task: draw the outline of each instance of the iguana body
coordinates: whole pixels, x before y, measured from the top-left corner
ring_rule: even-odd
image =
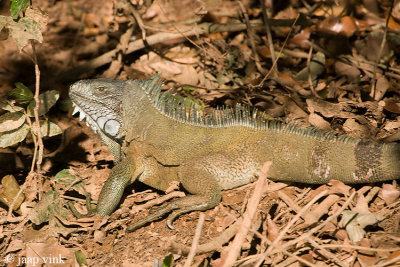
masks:
[[[70,96],[77,109],[99,133],[104,142],[109,146],[116,163],[100,194],[97,206],[97,212],[104,216],[112,213],[119,203],[126,186],[138,180],[156,189],[166,190],[172,181],[178,181],[190,195],[173,201],[159,208],[148,216],[134,224],[131,229],[138,227],[172,211],[167,220],[169,227],[176,216],[194,210],[204,210],[214,207],[221,201],[221,190],[229,189],[249,183],[266,161],[273,161],[268,176],[274,180],[319,184],[335,179],[348,183],[368,183],[400,178],[400,144],[381,144],[320,131],[312,127],[306,128],[293,124],[267,120],[259,112],[238,106],[234,109],[214,110],[207,115],[192,102],[189,106],[167,93],[161,94],[157,75],[147,80],[140,81],[136,80],[122,81],[103,79],[80,81],[71,86]]]

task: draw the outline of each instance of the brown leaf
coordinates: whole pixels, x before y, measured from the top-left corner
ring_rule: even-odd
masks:
[[[326,19],[319,24],[319,30],[323,32],[329,33],[333,34],[331,33],[341,34],[347,37],[351,37],[357,29],[357,27],[354,18],[347,16],[346,16],[338,18],[339,17],[331,17]]]
[[[333,193],[338,193],[342,194],[346,196],[350,195],[351,186],[346,185],[342,182],[337,180],[330,180],[329,183],[331,186],[329,190]]]
[[[58,244],[57,240],[53,239],[54,238],[50,238],[45,242],[31,242],[26,244],[26,259],[37,260],[37,264],[40,266],[45,264],[44,260],[47,260],[47,264],[50,266],[62,265],[67,266],[73,266],[75,263],[75,258],[73,255],[73,250],[65,247]],[[52,264],[48,264],[50,259],[52,260]]]
[[[384,264],[386,262],[396,258],[400,256],[400,250],[396,250],[398,251],[391,252],[393,253],[386,259],[381,263]],[[398,260],[394,263],[399,263],[400,261],[400,260]],[[392,266],[396,266],[394,265],[389,265]]]
[[[14,199],[17,195],[20,189],[20,187],[15,178],[13,175],[8,175],[4,176],[1,182],[3,190],[1,194],[0,195],[0,201],[7,205],[9,207],[14,200]],[[18,210],[20,206],[23,202],[25,198],[25,194],[21,193],[15,203],[13,207],[13,210]]]
[[[277,98],[279,102],[283,105],[286,115],[287,113],[287,118],[292,120],[299,119],[303,119],[307,118],[308,114],[301,108],[298,106],[296,102],[289,97],[285,96],[278,96]]]
[[[396,102],[386,101],[384,103],[384,109],[390,112],[400,114],[400,103]]]
[[[308,118],[309,123],[314,126],[320,129],[325,130],[331,130],[330,123],[323,119],[324,118],[315,113],[311,113]]]
[[[381,49],[380,48],[382,42],[383,36],[383,32],[370,32],[365,40],[365,44],[363,45],[362,46],[360,50],[360,54],[364,56],[367,59],[374,62],[376,61]],[[387,43],[385,41],[385,44],[381,54],[380,53],[380,58],[382,59],[386,57],[390,54],[390,49]]]
[[[345,123],[343,125],[343,130],[347,131],[345,132],[355,137],[360,138],[366,138],[370,137],[371,133],[368,127],[358,123],[355,119],[351,118],[349,119],[347,119]]]
[[[384,184],[382,187],[381,193],[381,197],[385,202],[388,206],[389,205],[395,202],[399,199],[400,194],[400,190],[395,186],[391,184]]]
[[[376,87],[374,99],[377,101],[381,100],[386,92],[390,87],[390,83],[389,82],[385,76],[380,76],[377,81],[376,83]]]
[[[270,214],[268,214],[267,217],[267,234],[269,239],[273,242],[278,236],[280,232],[280,230],[278,226],[276,224],[271,218]]]
[[[352,82],[360,79],[361,72],[360,71],[357,67],[354,66],[340,61],[336,61],[334,65],[335,69],[335,71],[338,75],[345,76],[349,82]]]
[[[319,221],[319,220],[323,215],[328,214],[329,211],[332,206],[338,201],[340,197],[338,195],[332,194],[326,197],[322,202],[316,205],[304,216],[305,224],[307,225],[311,225]]]
[[[304,29],[299,33],[295,34],[293,38],[289,41],[290,44],[294,44],[302,48],[307,49],[310,47],[310,36],[311,30],[309,27]]]
[[[306,102],[310,111],[311,107],[313,111],[321,114],[325,117],[330,118],[334,117],[347,118],[354,118],[357,116],[350,112],[343,111],[344,107],[345,106],[341,103],[332,103],[319,99],[307,99]]]

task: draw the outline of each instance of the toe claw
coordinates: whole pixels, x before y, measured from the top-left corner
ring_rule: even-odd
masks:
[[[168,219],[166,221],[167,227],[171,230],[176,230],[176,228],[172,225],[172,221]]]

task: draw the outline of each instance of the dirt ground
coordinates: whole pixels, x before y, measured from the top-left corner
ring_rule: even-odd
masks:
[[[44,148],[41,165],[32,164],[38,141],[37,136],[29,134],[10,145],[2,145],[8,132],[3,129],[9,112],[1,102],[0,131],[0,266],[35,266],[47,260],[47,266],[383,266],[398,266],[400,262],[400,191],[396,180],[371,184],[347,185],[335,180],[323,185],[312,185],[263,180],[263,175],[254,183],[223,192],[222,202],[214,208],[203,212],[192,212],[181,216],[172,224],[177,230],[169,230],[164,217],[131,233],[125,232],[129,224],[149,214],[150,208],[185,194],[178,184],[166,194],[137,182],[128,187],[117,210],[109,217],[94,216],[76,220],[66,204],[75,201],[75,207],[82,212],[86,212],[85,195],[90,192],[95,203],[114,163],[108,148],[86,123],[73,114],[67,88],[76,80],[103,77],[115,79],[145,79],[158,72],[165,81],[163,88],[193,100],[207,110],[219,106],[234,107],[238,102],[262,110],[271,119],[283,119],[357,138],[389,143],[400,141],[400,3],[396,1],[334,1],[300,0],[287,1],[135,0],[62,1],[32,0],[33,9],[42,15],[32,16],[41,29],[26,28],[32,41],[19,48],[21,42],[9,17],[0,35],[0,100],[4,101],[13,99],[9,94],[21,83],[34,92],[39,73],[35,71],[35,55],[40,72],[40,93],[53,92],[58,100],[40,119],[57,124],[59,133],[43,135]],[[0,9],[0,30],[5,17],[10,16],[10,2],[1,1]],[[30,10],[22,10],[13,21],[18,22],[31,15]],[[194,258],[188,255],[197,233],[199,237]],[[8,210],[20,190],[23,198],[14,203],[15,212]],[[247,220],[250,229],[243,228]]]

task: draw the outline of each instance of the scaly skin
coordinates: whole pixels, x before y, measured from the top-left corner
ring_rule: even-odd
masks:
[[[168,213],[167,224],[172,228],[171,222],[178,216],[189,211],[210,209],[221,201],[221,190],[231,189],[248,183],[261,168],[265,161],[273,161],[268,176],[274,180],[318,184],[322,184],[334,179],[349,183],[367,183],[397,179],[400,175],[400,144],[379,144],[372,141],[358,140],[312,129],[283,123],[269,123],[257,113],[257,119],[250,119],[244,115],[248,110],[237,112],[223,111],[215,121],[208,122],[200,109],[194,107],[194,112],[186,110],[183,113],[180,105],[166,104],[171,97],[159,100],[158,90],[149,90],[158,87],[157,76],[148,80],[140,81],[88,80],[80,81],[71,86],[70,95],[73,102],[86,113],[88,122],[97,120],[92,117],[87,106],[94,110],[113,110],[103,128],[104,117],[100,123],[92,123],[104,141],[111,147],[116,163],[100,194],[96,211],[103,216],[111,214],[119,204],[125,187],[137,180],[159,190],[166,190],[172,181],[178,181],[190,195],[170,202],[153,211],[150,215],[131,225],[127,230],[133,230]],[[84,107],[80,104],[85,99],[97,100]]]

